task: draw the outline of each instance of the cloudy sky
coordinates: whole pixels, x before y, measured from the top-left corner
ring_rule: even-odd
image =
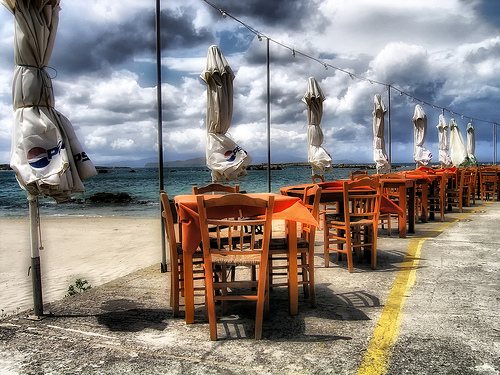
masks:
[[[326,96],[322,125],[325,136],[324,146],[336,161],[372,162],[372,115],[374,94],[380,93],[388,107],[388,89],[369,80],[391,84],[391,108],[392,162],[411,162],[413,153],[413,111],[420,101],[446,108],[445,119],[456,118],[464,138],[467,124],[472,117],[476,133],[476,155],[480,161],[491,162],[493,157],[493,122],[500,123],[500,2],[495,0],[252,0],[246,1],[210,0],[219,8],[270,38],[271,84],[271,162],[307,161],[306,108],[302,100],[309,76],[316,77]],[[157,157],[155,0],[62,0],[58,35],[50,64],[57,109],[71,120],[84,148],[96,165],[139,164]],[[230,17],[226,17],[202,0],[163,1],[162,8],[162,64],[163,118],[165,160],[182,160],[205,155],[205,124],[206,86],[199,76],[204,68],[208,46],[218,44],[234,72],[234,113],[229,135],[258,162],[267,161],[266,110],[266,42]],[[9,163],[12,122],[11,85],[13,69],[13,16],[7,9],[0,7],[0,163]],[[426,145],[438,163],[437,124],[441,109],[425,104],[423,108],[429,118]],[[333,66],[355,74],[354,79]],[[296,50],[295,58],[287,47]],[[319,63],[301,54],[316,58]]]

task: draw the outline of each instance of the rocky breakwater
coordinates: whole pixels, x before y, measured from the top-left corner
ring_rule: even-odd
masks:
[[[126,193],[121,192],[115,194],[113,193],[99,192],[85,199],[86,204],[87,203],[120,203],[120,204],[132,202],[132,197]]]

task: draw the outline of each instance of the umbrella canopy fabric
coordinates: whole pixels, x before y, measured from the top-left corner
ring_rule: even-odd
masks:
[[[450,168],[452,165],[452,161],[450,155],[448,154],[449,148],[449,126],[445,119],[444,115],[442,113],[439,117],[438,125],[436,126],[438,130],[438,138],[439,160],[442,168]]]
[[[53,49],[59,18],[59,0],[0,0],[2,4],[14,14],[15,35],[14,46],[15,69],[12,88],[14,119],[10,165],[15,171],[20,186],[32,196],[51,196],[57,201],[68,200],[72,193],[81,193],[85,191],[82,180],[97,174],[95,168],[80,144],[69,120],[54,108],[54,98],[51,78],[46,70]]]
[[[472,166],[479,164],[475,156],[475,130],[472,124],[473,123],[468,123],[467,130],[467,148],[468,164]]]
[[[421,105],[417,104],[415,107],[414,115],[412,119],[414,123],[414,161],[420,166],[428,166],[432,158],[432,154],[428,149],[424,147],[424,143],[426,139],[427,127],[427,117]]]
[[[307,106],[307,112],[308,126],[307,130],[308,144],[308,161],[312,168],[312,174],[319,173],[323,173],[332,170],[331,157],[328,153],[322,146],[324,139],[324,135],[320,125],[323,113],[323,102],[326,98],[322,91],[320,85],[313,76],[308,79],[307,90],[302,100]]]
[[[207,84],[207,112],[206,116],[207,134],[206,152],[207,166],[212,170],[212,181],[217,182],[231,181],[243,177],[247,174],[246,169],[252,160],[248,153],[240,147],[226,135],[231,123],[233,108],[233,86],[234,74],[218,46],[212,45],[208,50],[205,69],[200,76],[203,81]]]
[[[385,148],[385,117],[387,110],[383,102],[380,94],[376,94],[374,98],[373,123],[373,134],[374,138],[373,143],[373,158],[376,165],[377,173],[385,173],[390,172],[391,168]]]
[[[457,167],[460,166],[464,166],[468,162],[467,156],[467,152],[465,144],[461,133],[455,120],[456,119],[450,119],[450,153],[452,161],[453,166]]]

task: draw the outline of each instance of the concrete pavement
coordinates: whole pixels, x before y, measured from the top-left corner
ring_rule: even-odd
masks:
[[[254,305],[229,305],[228,314],[218,324],[220,341],[209,341],[208,323],[204,320],[203,299],[197,299],[196,324],[186,325],[182,317],[174,319],[168,303],[169,273],[161,274],[159,265],[154,265],[78,295],[48,304],[44,309],[52,315],[40,321],[25,320],[26,312],[0,320],[0,374],[325,374],[500,374],[500,232],[499,228],[500,202],[480,204],[447,214],[445,222],[417,223],[417,232],[404,239],[386,236],[384,230],[380,231],[377,270],[371,270],[368,263],[355,263],[355,272],[349,275],[345,261],[337,262],[333,253],[329,269],[324,267],[321,233],[317,237],[316,268],[317,308],[311,308],[308,300],[299,295],[299,316],[288,315],[286,288],[275,288],[272,292],[270,318],[264,321],[263,340],[253,341]]]

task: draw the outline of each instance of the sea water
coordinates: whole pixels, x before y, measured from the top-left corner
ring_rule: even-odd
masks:
[[[63,217],[67,216],[100,217],[116,216],[121,217],[159,217],[160,212],[159,193],[159,170],[154,168],[100,168],[98,175],[84,181],[86,192],[82,194],[75,194],[69,202],[57,203],[51,198],[39,198],[41,216]],[[164,168],[164,188],[170,198],[182,194],[191,194],[191,186],[203,186],[211,183],[211,173],[207,168],[201,167]],[[0,217],[7,218],[28,217],[28,204],[25,191],[21,189],[16,179],[14,171],[0,171]],[[271,170],[270,176],[271,186],[271,192],[279,193],[281,187],[302,184],[311,183],[311,168],[305,165],[293,166],[284,165],[281,170]],[[268,170],[248,170],[245,177],[236,181],[228,182],[231,186],[238,182],[241,191],[249,193],[268,192]],[[112,193],[125,193],[131,196],[133,202],[117,204],[88,203],[85,199],[99,192]],[[335,168],[331,171],[324,173],[325,181],[329,181],[349,178],[350,172],[359,168],[351,168]],[[375,172],[371,169],[370,174]]]

